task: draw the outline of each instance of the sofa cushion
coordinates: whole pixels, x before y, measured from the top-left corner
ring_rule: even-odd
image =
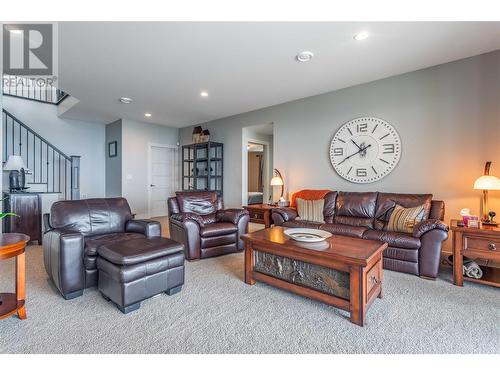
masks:
[[[203,216],[206,215],[214,215],[219,208],[218,205],[218,198],[216,192],[177,192],[176,195],[177,200],[179,209],[181,213],[195,213]]]
[[[307,200],[300,198],[296,198],[297,206],[297,211],[299,216],[298,220],[302,220],[309,221],[324,223],[323,209],[324,207],[324,199],[314,200]]]
[[[334,223],[355,226],[363,226],[369,228],[373,228],[373,220],[375,213],[378,192],[366,192],[360,193],[354,192],[339,192],[336,201],[336,213]]]
[[[405,208],[399,205],[396,205],[392,212],[386,227],[387,231],[391,231],[409,233],[413,233],[414,227],[423,220],[425,212],[425,206],[423,205],[418,206],[410,208]]]
[[[214,223],[205,225],[204,227],[200,228],[200,237],[209,237],[220,236],[234,233],[238,230],[237,226],[232,223],[224,222]]]
[[[297,206],[296,201],[297,197],[305,200],[314,200],[323,199],[327,194],[331,192],[330,190],[319,190],[309,189],[305,189],[293,193],[291,194],[290,205],[291,207],[296,208]]]
[[[298,220],[292,220],[283,223],[282,226],[292,228],[304,228],[319,229],[322,224],[322,223],[306,221]]]
[[[84,252],[86,256],[92,257],[97,255],[97,248],[101,245],[107,244],[124,240],[141,239],[145,238],[143,234],[135,233],[128,232],[126,233],[115,233],[86,237],[84,240]]]
[[[320,229],[325,230],[333,234],[347,236],[351,237],[362,238],[364,232],[368,230],[366,227],[360,226],[343,225],[343,224],[328,223],[321,225]]]
[[[387,193],[378,193],[377,204],[375,215],[374,228],[380,230],[384,229],[396,204],[406,208],[419,206],[420,205],[425,205],[425,211],[423,220],[426,220],[430,215],[432,199],[432,194],[409,194]]]
[[[388,243],[389,246],[394,247],[409,249],[419,249],[421,245],[420,239],[414,237],[410,234],[397,232],[393,232],[377,230],[367,230],[363,235],[363,239],[377,240]]]
[[[59,201],[51,205],[50,222],[51,227],[58,229],[63,228],[67,230],[76,231],[81,233],[85,236],[120,232],[124,232],[126,222],[132,219],[131,211],[127,201],[123,198],[100,198],[96,199],[76,200]]]

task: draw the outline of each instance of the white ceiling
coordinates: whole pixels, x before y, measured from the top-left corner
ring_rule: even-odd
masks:
[[[59,24],[59,81],[62,88],[80,100],[79,104],[67,112],[64,116],[89,121],[110,122],[120,118],[125,118],[180,127],[212,120],[399,74],[495,50],[500,49],[500,22],[374,23],[335,22],[331,23],[167,23],[65,22]],[[294,58],[297,53],[304,50],[314,51],[314,59],[307,63],[297,63]],[[353,36],[361,30],[367,30],[371,36],[365,41],[354,41]],[[119,104],[118,99],[121,95],[135,99],[131,105]],[[199,94],[203,89],[209,92],[209,98],[201,98]],[[149,120],[143,116],[145,112],[153,113]]]

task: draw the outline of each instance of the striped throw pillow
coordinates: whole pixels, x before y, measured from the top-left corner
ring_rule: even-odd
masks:
[[[318,223],[324,223],[323,209],[324,207],[324,199],[314,200],[307,200],[299,198],[296,198],[298,216],[297,220],[317,222]]]
[[[390,216],[387,226],[387,231],[391,231],[409,233],[413,233],[413,229],[415,225],[423,220],[425,215],[425,205],[426,204],[410,208],[405,208],[401,206],[396,204],[395,208]]]

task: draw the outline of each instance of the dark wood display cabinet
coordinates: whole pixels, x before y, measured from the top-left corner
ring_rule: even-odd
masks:
[[[182,146],[182,187],[183,191],[216,191],[220,197],[223,193],[223,143],[209,142],[191,144]]]
[[[20,193],[3,193],[3,212],[13,212],[19,216],[8,216],[3,219],[3,233],[21,233],[29,236],[32,241],[37,241],[40,245],[42,242],[42,228],[41,224],[42,220],[41,198],[39,193],[32,193],[24,192]]]

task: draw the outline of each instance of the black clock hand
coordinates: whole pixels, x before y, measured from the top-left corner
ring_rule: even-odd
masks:
[[[352,139],[351,140],[356,146],[359,150],[363,149]]]
[[[371,144],[367,145],[366,147],[362,148],[355,153],[352,154],[348,156],[343,160],[339,163],[336,165],[340,165],[341,164],[353,156],[357,155],[358,153],[362,152],[368,148],[371,147]]]

